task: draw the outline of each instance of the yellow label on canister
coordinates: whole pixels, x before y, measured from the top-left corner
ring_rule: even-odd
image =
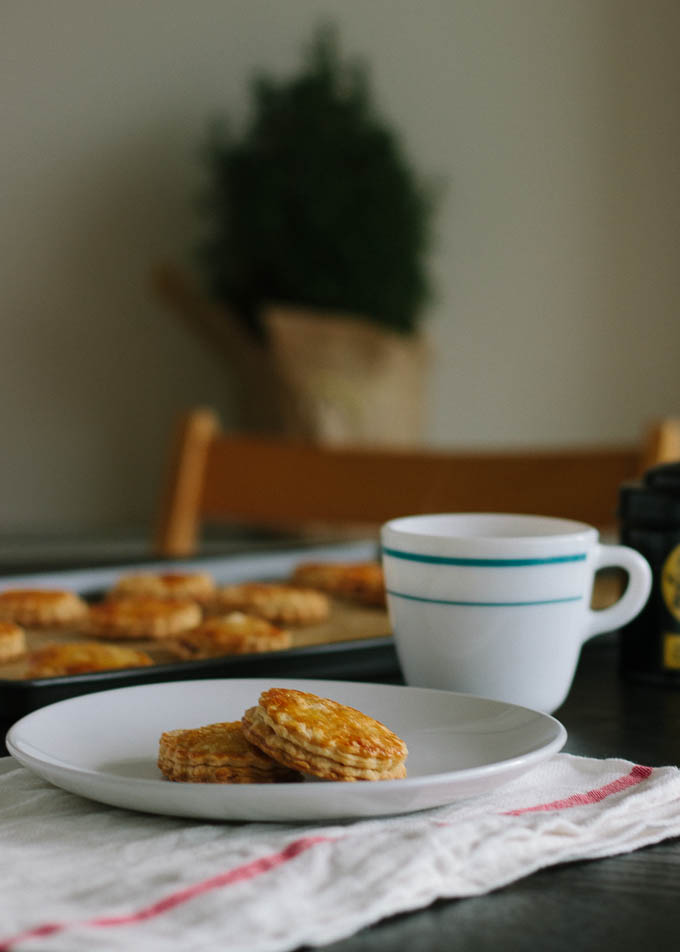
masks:
[[[661,575],[661,588],[663,599],[668,610],[673,617],[680,621],[680,545],[676,545],[671,551],[667,557],[663,565]]]
[[[666,669],[676,670],[680,670],[680,634],[676,633],[665,633],[663,637],[663,664]]]

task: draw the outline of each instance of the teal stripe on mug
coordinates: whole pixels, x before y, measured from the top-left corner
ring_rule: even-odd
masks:
[[[568,603],[582,600],[582,596],[578,595],[541,600],[521,601],[512,601],[508,602],[453,600],[430,598],[406,594],[387,589],[387,594],[396,597],[414,601],[446,605],[476,607],[521,607]]]
[[[382,548],[383,553],[392,557],[410,561],[433,564],[478,567],[521,567],[586,561],[586,553],[579,553],[566,555],[538,558],[485,558],[451,557],[428,555],[401,551],[389,548]]]

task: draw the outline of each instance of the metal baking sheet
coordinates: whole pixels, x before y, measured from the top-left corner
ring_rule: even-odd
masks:
[[[158,662],[150,667],[36,679],[14,676],[0,676],[0,742],[10,725],[33,709],[80,694],[143,683],[217,677],[301,677],[401,683],[401,676],[386,611],[373,608],[352,608],[338,603],[333,606],[332,622],[295,630],[294,647],[281,651],[190,661],[163,660],[162,643],[134,642],[143,649],[157,652]],[[0,590],[15,587],[55,587],[76,591],[88,600],[100,597],[124,573],[139,571],[209,571],[220,584],[252,580],[286,580],[298,562],[322,560],[357,561],[377,558],[376,543],[359,541],[323,546],[300,545],[282,550],[177,561],[148,562],[91,569],[69,570],[0,577]],[[44,639],[51,637],[48,631],[37,636]],[[55,637],[67,637],[55,632]],[[7,672],[8,664],[0,669]]]

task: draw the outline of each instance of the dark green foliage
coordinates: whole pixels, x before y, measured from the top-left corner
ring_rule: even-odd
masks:
[[[418,182],[393,132],[376,116],[370,103],[365,68],[341,63],[332,32],[325,30],[318,33],[301,73],[286,82],[260,75],[253,83],[253,115],[239,141],[222,130],[213,132],[208,147],[211,181],[205,208],[209,233],[201,258],[213,293],[236,310],[253,330],[259,330],[258,317],[262,303],[273,302],[345,311],[356,314],[395,331],[414,332],[428,291],[424,264],[432,206],[428,190]]]

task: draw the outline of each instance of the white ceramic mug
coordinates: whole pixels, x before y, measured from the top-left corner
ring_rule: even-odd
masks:
[[[617,629],[633,618],[643,607],[651,589],[651,570],[646,560],[636,551],[625,546],[600,544],[597,529],[583,523],[558,518],[527,515],[485,513],[420,515],[394,519],[382,526],[381,539],[389,612],[399,659],[407,684],[454,690],[518,704],[550,713],[568,696],[583,642],[601,632]],[[624,594],[611,606],[595,612],[589,607],[596,570],[606,567],[621,567],[629,574]]]

